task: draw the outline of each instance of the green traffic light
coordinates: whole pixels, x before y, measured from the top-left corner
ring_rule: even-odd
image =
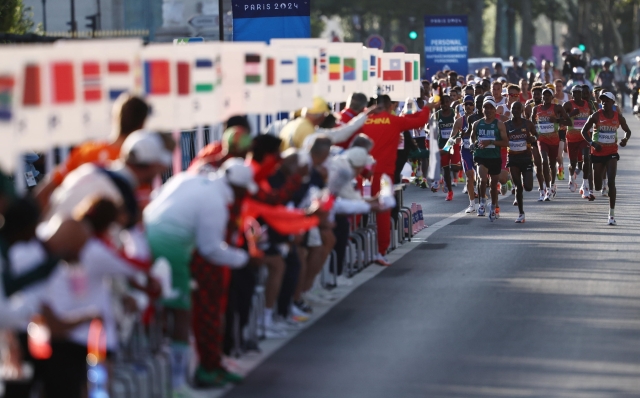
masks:
[[[579,44],[578,47],[580,50],[584,52],[586,50],[586,46],[583,44]]]
[[[411,31],[409,34],[409,38],[412,40],[413,40],[417,39],[418,35],[419,34],[415,31]]]

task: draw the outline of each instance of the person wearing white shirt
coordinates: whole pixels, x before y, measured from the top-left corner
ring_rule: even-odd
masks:
[[[181,173],[173,177],[162,186],[157,196],[144,210],[143,219],[148,240],[155,259],[162,258],[167,260],[171,266],[174,297],[163,302],[173,316],[174,327],[170,334],[173,340],[172,349],[173,389],[182,389],[186,381],[191,301],[191,279],[189,267],[194,250],[207,261],[216,265],[238,268],[245,266],[249,260],[249,255],[244,250],[228,246],[225,241],[230,205],[237,199],[242,199],[247,192],[254,194],[257,190],[252,169],[239,158],[233,158],[226,161],[217,172],[206,175],[196,175],[188,173]]]

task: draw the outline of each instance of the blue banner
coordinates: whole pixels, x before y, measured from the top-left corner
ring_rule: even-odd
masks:
[[[425,27],[424,31],[425,47],[425,55],[426,77],[429,78],[438,71],[447,68],[456,72],[461,75],[466,75],[468,72],[468,28],[466,15],[444,15],[436,16],[433,15],[429,16],[425,16]]]
[[[233,41],[259,41],[268,42],[273,38],[310,38],[311,34],[310,25],[310,0],[289,0],[285,2],[267,2],[259,0],[232,0],[233,20]]]

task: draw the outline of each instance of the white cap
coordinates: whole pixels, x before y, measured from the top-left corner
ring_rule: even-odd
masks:
[[[579,56],[583,54],[581,50],[577,47],[573,47],[572,49],[571,47],[570,53],[573,55],[577,55]]]
[[[573,69],[573,73],[578,74],[584,74],[585,72],[584,68],[580,67],[574,67]]]
[[[172,162],[172,152],[167,149],[164,142],[159,133],[151,132],[142,130],[138,130],[130,134],[125,140],[120,151],[120,157],[126,161],[130,159],[134,164],[143,165],[160,164],[169,167]]]
[[[501,76],[502,77],[498,77],[496,80],[502,83],[506,82],[507,81],[506,78]]]
[[[246,165],[244,159],[240,158],[231,158],[224,162],[218,171],[226,178],[230,185],[247,189],[248,193],[253,195],[258,191],[258,187],[254,180],[254,176],[252,168],[250,166]]]
[[[346,158],[353,167],[363,167],[367,165],[369,155],[365,148],[359,147],[353,147],[344,151],[342,155]]]
[[[607,91],[603,91],[600,95],[599,98],[602,99],[602,97],[605,97],[612,100],[615,104],[616,100],[616,99],[613,93]]]
[[[494,101],[493,97],[485,97],[484,101],[483,102],[483,106],[487,104],[489,104],[493,106],[495,108],[497,108],[497,104]]]

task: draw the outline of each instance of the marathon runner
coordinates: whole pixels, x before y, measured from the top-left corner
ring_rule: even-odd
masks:
[[[532,95],[529,89],[529,84],[527,80],[523,78],[519,81],[520,94],[521,92],[519,100],[524,106],[528,100],[532,99]]]
[[[460,146],[456,144],[452,146],[450,151],[443,151],[452,133],[455,117],[454,111],[451,108],[451,97],[445,94],[441,96],[441,108],[436,114],[436,120],[438,121],[439,133],[438,143],[441,156],[441,162],[445,184],[447,191],[446,201],[450,201],[453,199],[452,180],[451,171],[457,172],[461,169]]]
[[[606,168],[608,178],[610,207],[608,221],[608,225],[617,225],[614,212],[617,192],[616,190],[615,181],[617,170],[617,163],[620,158],[618,151],[618,139],[617,132],[618,128],[622,128],[625,132],[625,136],[620,141],[620,146],[625,147],[631,135],[631,131],[627,124],[626,120],[620,112],[612,110],[616,99],[612,92],[603,92],[599,97],[603,104],[603,109],[591,115],[582,129],[582,135],[589,143],[591,147],[591,158],[593,165],[595,190],[598,190],[602,185],[602,180],[603,170]],[[594,127],[592,139],[590,141],[589,132]]]
[[[490,176],[490,186],[491,204],[489,210],[489,219],[492,223],[497,217],[495,210],[498,204],[498,180],[501,169],[501,156],[499,147],[508,145],[504,123],[496,118],[496,112],[497,104],[490,98],[485,98],[483,102],[483,108],[484,118],[477,121],[473,124],[471,138],[471,142],[475,148],[474,161],[477,166],[477,171],[480,178],[480,204],[477,211],[478,216],[485,216],[485,198],[483,197]]]
[[[590,199],[590,187],[589,180],[591,163],[589,152],[589,146],[582,136],[581,131],[592,112],[589,103],[582,98],[583,91],[581,86],[577,85],[572,88],[572,94],[573,100],[565,102],[563,106],[565,110],[571,118],[572,122],[568,127],[567,134],[567,140],[570,164],[569,171],[569,190],[574,193],[577,188],[576,178],[583,172],[583,181],[580,190],[584,199]]]
[[[553,92],[548,88],[543,90],[543,104],[534,107],[531,119],[536,125],[538,134],[538,144],[543,162],[543,171],[545,183],[544,189],[545,191],[544,201],[549,201],[556,195],[557,191],[555,183],[556,175],[556,160],[558,153],[559,138],[558,131],[558,123],[570,123],[570,120],[563,107],[552,103],[553,99]]]
[[[536,172],[536,177],[539,184],[539,197],[538,201],[543,201],[545,196],[543,168],[542,165],[542,160],[538,146],[536,145],[531,148]],[[525,104],[525,119],[531,120],[532,108],[542,104],[542,92],[543,88],[541,84],[535,83],[532,89],[532,99]]]
[[[471,131],[470,127],[472,123],[482,118],[482,114],[474,111],[475,106],[479,101],[479,110],[481,113],[481,108],[484,97],[479,95],[475,100],[471,95],[465,96],[463,105],[465,109],[464,115],[460,118],[456,120],[453,127],[452,136],[457,138],[456,145],[461,138],[462,144],[460,151],[463,169],[466,177],[466,184],[463,193],[467,193],[469,197],[470,203],[465,213],[469,214],[475,211],[475,202],[476,196],[474,187],[474,183],[476,178],[473,163],[473,155],[471,151],[470,137]]]
[[[513,205],[517,205],[519,210],[519,215],[515,222],[520,223],[525,223],[525,214],[523,208],[523,189],[530,193],[533,186],[533,166],[531,148],[537,141],[536,131],[532,122],[523,118],[522,117],[523,104],[519,102],[514,102],[511,106],[511,119],[505,123],[506,132],[508,137],[508,165],[511,175],[516,186],[516,199]]]
[[[557,176],[558,180],[564,180],[565,176],[564,171],[564,153],[566,149],[566,142],[567,126],[562,124],[559,128],[559,137],[560,141],[559,144],[557,160],[558,166],[558,171]],[[564,82],[560,79],[555,79],[553,89],[555,92],[554,99],[554,103],[557,104],[562,105],[568,101],[569,101],[569,97],[567,93],[564,92]]]

